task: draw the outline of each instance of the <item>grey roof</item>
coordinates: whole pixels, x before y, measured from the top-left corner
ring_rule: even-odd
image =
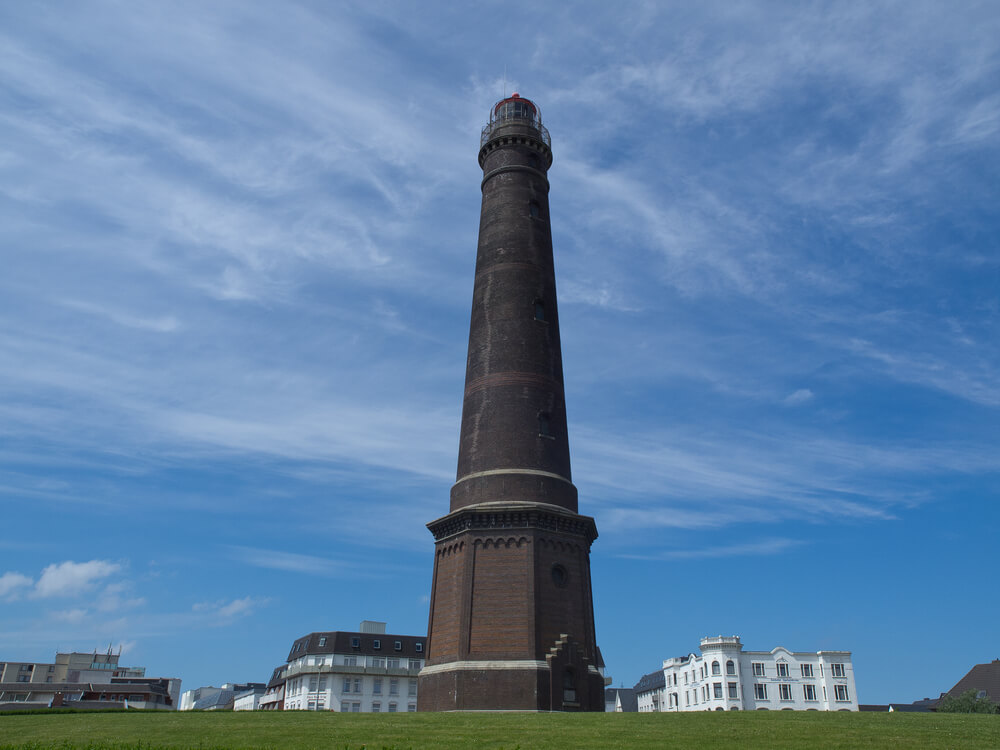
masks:
[[[272,675],[267,684],[268,689],[285,683],[285,671],[288,666],[283,664],[273,670]]]
[[[605,692],[605,703],[614,702],[619,698],[623,712],[638,712],[638,704],[636,692],[635,688],[607,688]]]
[[[643,675],[633,688],[637,694],[665,687],[665,677],[663,671],[661,670],[645,675]]]
[[[230,690],[221,690],[219,693],[200,699],[194,703],[191,710],[205,710],[215,708],[226,707],[234,702],[234,691]]]
[[[424,636],[418,636],[336,631],[315,632],[300,638],[294,642],[287,658],[290,662],[304,655],[347,654],[370,655],[390,657],[399,657],[426,658],[428,639]],[[394,648],[398,641],[400,649]]]
[[[942,696],[957,697],[970,690],[975,690],[976,692],[985,691],[987,698],[996,704],[1000,704],[1000,659],[996,659],[989,663],[975,665],[959,682]]]

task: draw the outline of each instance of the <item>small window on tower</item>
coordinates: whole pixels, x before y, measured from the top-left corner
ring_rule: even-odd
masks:
[[[529,216],[532,218],[539,218],[540,214],[540,207],[537,201],[529,201]]]
[[[536,298],[534,302],[534,316],[535,320],[544,322],[546,320],[545,315],[545,308],[544,303],[540,298]]]
[[[538,415],[538,421],[539,437],[554,438],[551,428],[551,417],[549,413],[545,412],[540,412]]]

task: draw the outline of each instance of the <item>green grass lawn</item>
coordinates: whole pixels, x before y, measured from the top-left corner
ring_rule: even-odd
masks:
[[[433,748],[443,750],[463,748],[521,750],[568,748],[622,749],[643,748],[904,748],[911,750],[922,748],[1000,748],[1000,715],[876,714],[803,712],[751,712],[655,714],[532,714],[510,713],[447,714],[352,714],[301,712],[177,713],[136,712],[0,715],[0,748],[78,748],[91,750],[177,748],[245,748],[367,750]]]

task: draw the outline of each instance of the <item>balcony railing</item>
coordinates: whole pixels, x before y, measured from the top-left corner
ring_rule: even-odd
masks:
[[[496,131],[502,127],[513,126],[519,126],[524,128],[526,134],[537,135],[545,145],[551,148],[551,140],[549,132],[546,127],[539,122],[524,118],[511,117],[504,119],[497,119],[484,126],[481,133],[481,147],[487,143],[493,136]],[[511,127],[511,133],[517,133],[518,131]]]

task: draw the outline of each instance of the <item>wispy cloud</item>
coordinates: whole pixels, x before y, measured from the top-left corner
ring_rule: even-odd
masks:
[[[123,570],[121,564],[103,560],[93,560],[80,563],[69,561],[50,565],[45,568],[33,589],[32,596],[38,598],[69,596],[73,597],[82,595],[92,588],[98,581]]]
[[[722,558],[744,556],[776,555],[805,543],[800,540],[795,540],[783,538],[771,538],[749,543],[689,549],[670,549],[648,555],[621,554],[617,557],[641,560],[666,560]]]
[[[256,567],[328,577],[339,577],[357,572],[357,565],[349,562],[311,555],[232,545],[229,549],[234,559],[249,565]]]
[[[230,600],[220,600],[212,602],[203,602],[193,605],[192,610],[199,616],[221,621],[228,621],[253,614],[258,609],[268,604],[269,599],[265,597],[246,596],[241,598]]]
[[[9,571],[0,576],[0,598],[9,598],[16,597],[20,591],[33,585],[34,581],[32,578],[17,572]]]

